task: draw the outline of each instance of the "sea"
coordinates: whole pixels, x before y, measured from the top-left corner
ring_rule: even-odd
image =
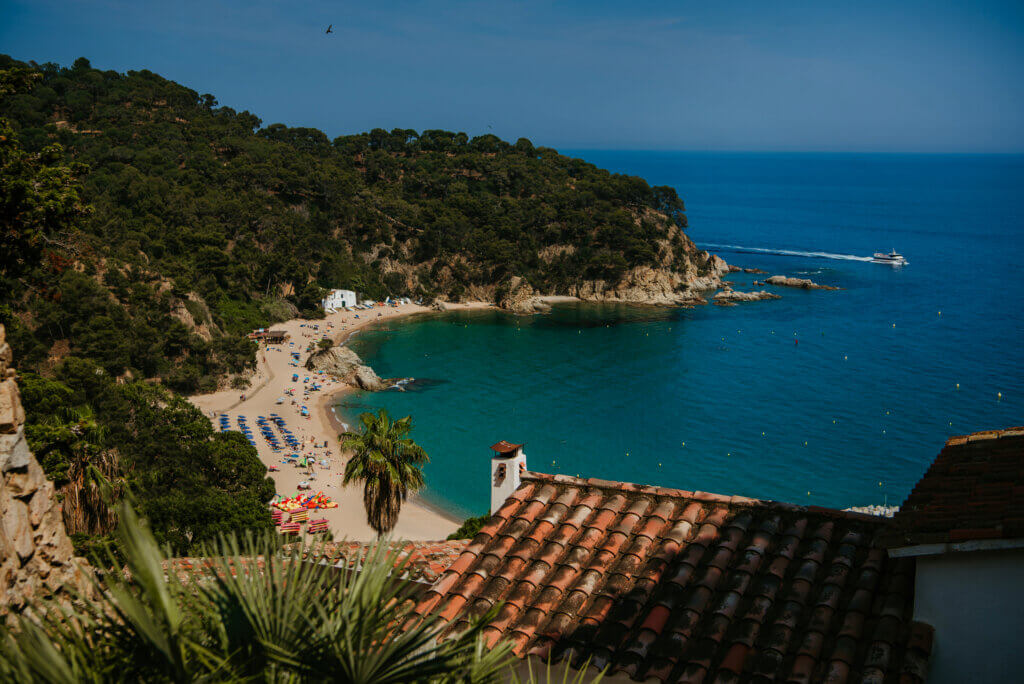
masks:
[[[720,307],[676,309],[586,304],[558,305],[549,315],[515,316],[491,310],[426,314],[365,331],[349,343],[382,376],[414,377],[403,390],[348,395],[336,409],[353,426],[359,413],[385,407],[392,416],[413,416],[412,437],[429,452],[424,499],[458,516],[480,515],[489,509],[489,446],[502,439],[524,444],[529,469],[838,508],[901,503],[951,436],[1024,423],[1024,156],[643,152],[576,150],[567,152],[611,171],[639,175],[652,184],[674,186],[686,203],[690,238],[729,263],[841,287],[836,291],[769,288],[783,299]],[[896,249],[910,262],[899,268],[870,262],[872,253]],[[737,289],[749,289],[757,275],[730,275]]]

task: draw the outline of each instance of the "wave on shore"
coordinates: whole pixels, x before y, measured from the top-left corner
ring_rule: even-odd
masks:
[[[723,250],[741,253],[763,254],[815,258],[868,262],[872,262],[872,257],[814,251],[803,251],[768,248],[751,247],[735,245],[729,245],[706,243],[699,243],[698,246],[705,249]]]

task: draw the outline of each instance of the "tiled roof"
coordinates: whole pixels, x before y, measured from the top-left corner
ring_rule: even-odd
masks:
[[[919,682],[924,679],[931,648],[931,627],[911,621],[915,560],[890,558],[873,540],[888,523],[873,516],[719,495],[527,472],[521,485],[417,604],[418,615],[436,613],[449,622],[446,635],[465,628],[470,619],[502,606],[483,632],[490,642],[507,637],[518,654],[550,658],[626,674],[638,681],[652,679],[666,682],[813,681]]]
[[[525,444],[517,444],[511,443],[505,440],[501,440],[489,448],[492,450],[499,453],[508,453],[516,450]]]
[[[1002,430],[981,432],[949,439],[929,469],[914,488],[894,518],[894,530],[882,540],[890,547],[924,544],[955,543],[964,541],[1024,538],[1024,426]]]

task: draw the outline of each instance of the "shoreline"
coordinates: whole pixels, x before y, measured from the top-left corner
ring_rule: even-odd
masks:
[[[286,497],[295,496],[299,482],[309,481],[311,492],[321,491],[339,504],[337,508],[311,511],[312,518],[325,518],[336,540],[373,541],[378,535],[367,525],[361,486],[342,487],[341,479],[349,454],[342,450],[337,440],[341,421],[330,410],[341,394],[355,389],[329,376],[318,376],[322,389],[304,401],[310,416],[300,417],[301,398],[291,403],[284,390],[293,388],[291,374],[308,375],[303,366],[292,367],[289,352],[298,351],[304,363],[306,345],[325,336],[346,341],[355,333],[374,324],[433,311],[430,307],[405,304],[397,307],[386,307],[357,312],[338,312],[317,320],[293,319],[270,327],[276,330],[286,330],[289,341],[281,345],[261,345],[257,352],[253,389],[244,393],[231,389],[187,397],[217,426],[217,415],[228,414],[233,429],[239,415],[245,416],[251,426],[258,416],[280,415],[302,444],[301,453],[314,457],[317,463],[314,478],[292,465],[282,464],[282,453],[275,453],[257,431],[255,438],[257,452],[264,465],[280,469],[266,473],[274,482],[276,493]],[[392,536],[411,541],[440,541],[459,528],[463,519],[414,494],[403,504]],[[449,310],[494,308],[491,304],[480,302],[449,304]],[[320,326],[317,331],[308,326]]]

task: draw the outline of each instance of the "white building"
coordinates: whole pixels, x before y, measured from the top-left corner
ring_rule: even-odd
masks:
[[[352,307],[357,304],[356,293],[350,290],[336,289],[332,289],[322,301],[322,306],[326,312],[332,312],[345,307]]]

